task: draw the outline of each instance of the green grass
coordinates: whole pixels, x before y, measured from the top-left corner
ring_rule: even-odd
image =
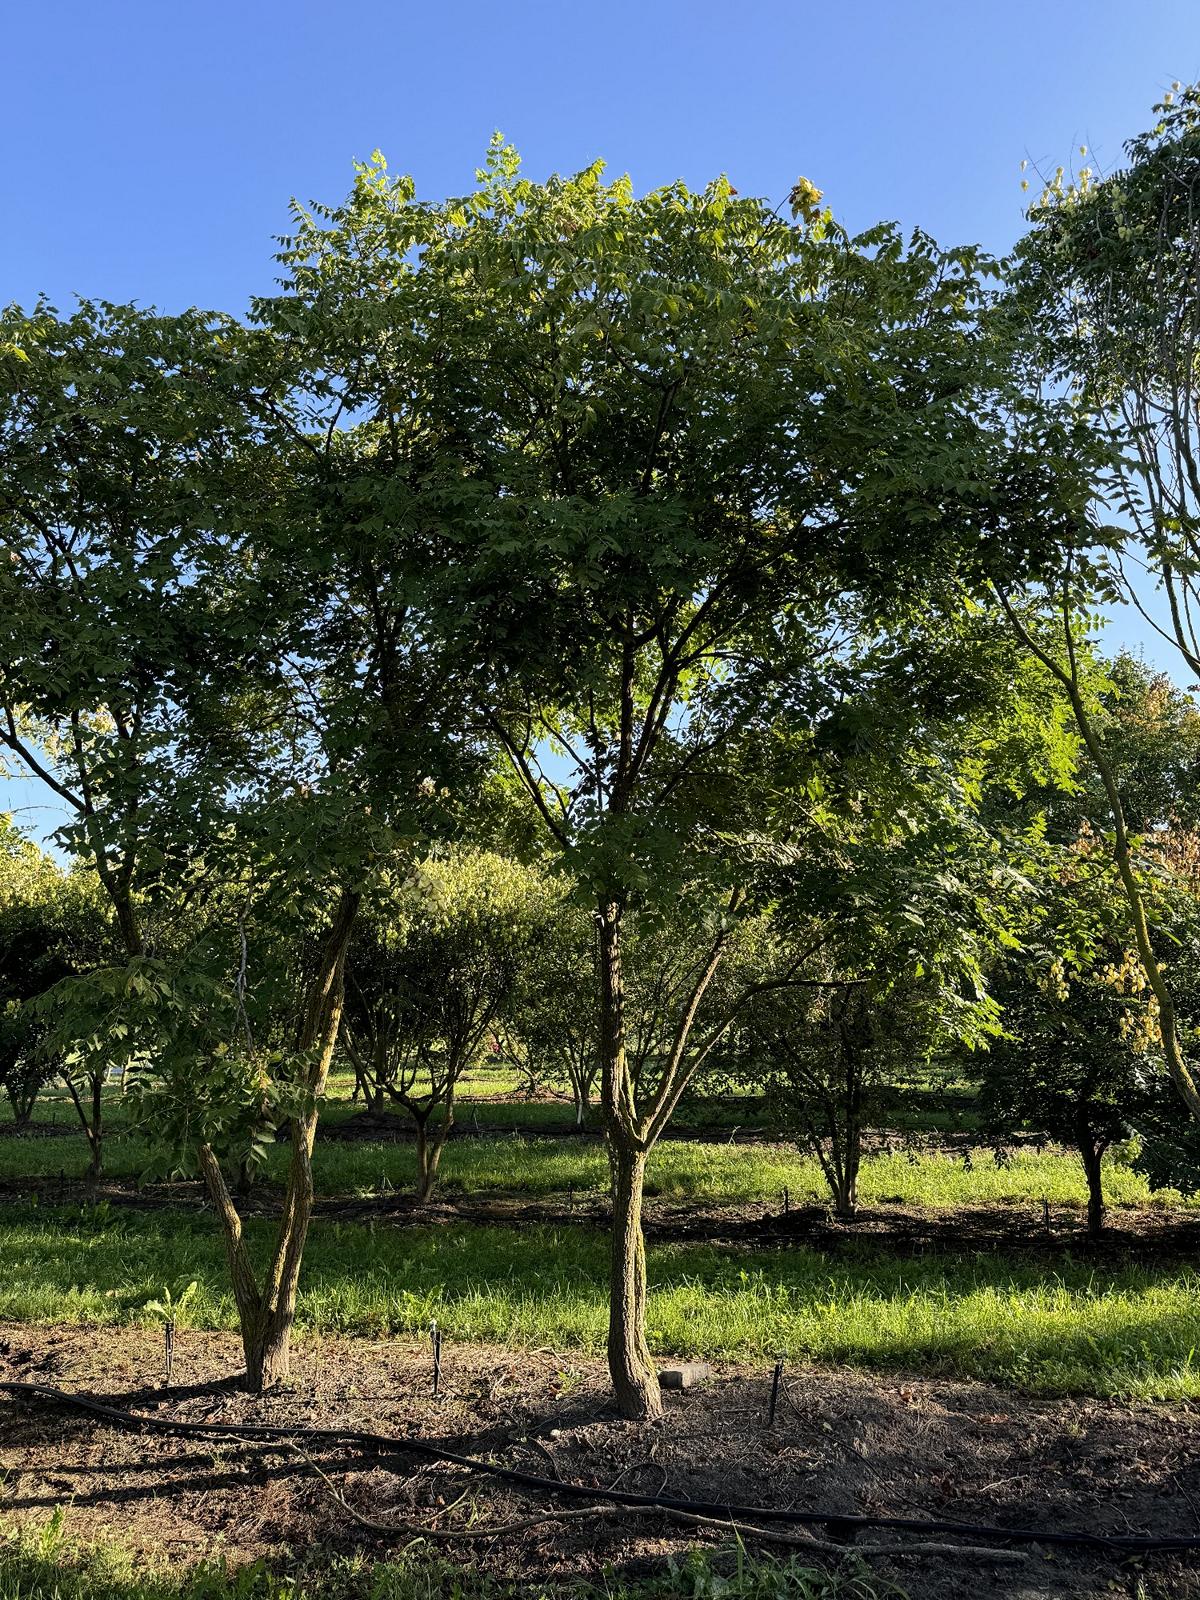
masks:
[[[674,1245],[651,1248],[649,1330],[654,1349],[675,1355],[764,1359],[773,1355],[897,1371],[980,1377],[1039,1390],[1149,1399],[1200,1398],[1200,1277],[1189,1271],[1105,1270],[1070,1261],[1051,1271],[1033,1260],[1004,1261],[992,1255],[899,1259],[868,1247],[831,1257],[811,1250],[785,1250],[747,1260],[714,1246]],[[310,1236],[298,1321],[302,1333],[383,1336],[422,1332],[434,1315],[449,1338],[602,1352],[605,1332],[606,1243],[595,1231],[444,1226],[401,1231],[317,1222]],[[182,1274],[202,1284],[187,1314],[197,1326],[233,1327],[220,1243],[211,1217],[26,1206],[0,1212],[0,1318],[41,1322],[144,1323],[143,1303]],[[269,1229],[253,1223],[248,1231],[252,1247],[262,1251]]]
[[[982,1148],[967,1167],[961,1158],[937,1154],[872,1156],[865,1159],[860,1178],[860,1199],[867,1206],[889,1201],[929,1207],[1028,1203],[1083,1207],[1087,1192],[1079,1159],[1072,1152],[1020,1150],[1002,1167]],[[780,1210],[785,1186],[793,1206],[827,1201],[827,1190],[816,1162],[787,1145],[735,1145],[674,1140],[662,1142],[651,1155],[648,1192],[670,1201],[761,1205]],[[488,1193],[535,1198],[604,1192],[609,1179],[601,1140],[520,1138],[451,1139],[442,1158],[441,1192],[448,1197]],[[412,1144],[319,1139],[314,1155],[314,1175],[321,1195],[362,1197],[411,1187],[416,1169]],[[19,1138],[0,1136],[0,1176],[79,1179],[86,1173],[87,1155],[83,1139]],[[1112,1205],[1185,1203],[1173,1190],[1152,1196],[1144,1177],[1114,1159],[1105,1166],[1105,1194]],[[117,1132],[107,1143],[105,1166],[109,1177],[135,1179],[148,1169],[154,1151],[142,1136]],[[265,1176],[282,1183],[287,1161],[286,1146],[270,1149]]]
[[[751,1556],[740,1550],[714,1556],[698,1552],[678,1562],[664,1562],[661,1575],[632,1583],[513,1584],[476,1570],[463,1570],[421,1550],[388,1562],[333,1556],[317,1563],[311,1559],[290,1571],[274,1570],[262,1561],[235,1571],[221,1562],[206,1562],[180,1572],[177,1565],[139,1570],[117,1544],[88,1548],[71,1547],[64,1541],[64,1518],[56,1513],[36,1532],[0,1537],[0,1600],[552,1600],[570,1595],[582,1600],[664,1600],[686,1596],[690,1600],[878,1600],[903,1594],[886,1580],[873,1577],[850,1556],[841,1571],[822,1571],[794,1561]]]
[[[497,1098],[517,1093],[523,1085],[514,1069],[496,1064],[479,1067],[465,1075],[459,1086],[459,1117],[464,1125],[478,1124],[481,1128],[533,1127],[570,1130],[575,1116],[568,1094],[546,1100]],[[938,1083],[922,1089],[910,1089],[899,1095],[882,1124],[895,1132],[973,1131],[978,1125],[971,1085]],[[715,1097],[689,1093],[680,1103],[673,1122],[680,1129],[720,1130],[724,1129],[765,1130],[771,1126],[771,1110],[761,1094]],[[353,1102],[354,1074],[338,1068],[330,1076],[323,1119],[328,1126],[343,1123],[362,1111],[361,1103]],[[34,1114],[38,1123],[50,1123],[68,1131],[78,1131],[78,1116],[62,1084],[49,1084],[39,1099]],[[108,1128],[121,1131],[129,1125],[129,1109],[115,1081],[105,1090],[105,1117]],[[0,1130],[12,1119],[7,1100],[0,1100]]]

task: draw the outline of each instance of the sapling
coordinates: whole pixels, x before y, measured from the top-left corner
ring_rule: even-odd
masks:
[[[175,1335],[178,1319],[199,1288],[197,1280],[192,1280],[180,1289],[181,1279],[177,1283],[174,1295],[169,1286],[164,1287],[162,1298],[148,1301],[143,1310],[162,1321],[164,1335],[164,1387],[170,1385],[172,1373]]]

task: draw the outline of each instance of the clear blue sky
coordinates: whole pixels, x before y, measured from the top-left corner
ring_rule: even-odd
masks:
[[[430,195],[466,187],[495,128],[520,147],[532,175],[577,168],[599,156],[644,188],[680,176],[697,183],[723,170],[741,191],[782,199],[800,173],[817,182],[840,217],[854,227],[885,217],[924,226],[945,242],[976,241],[1003,252],[1021,232],[1020,160],[1057,165],[1085,142],[1102,168],[1119,161],[1121,141],[1147,124],[1150,105],[1173,80],[1200,77],[1200,2],[1188,0],[689,0],[510,0],[503,6],[469,0],[345,7],[322,0],[9,0],[4,9],[0,145],[0,301],[31,302],[40,290],[64,307],[75,293],[180,308],[191,303],[236,311],[272,283],[272,235],[286,228],[289,196],[335,200],[350,186],[350,163],[378,147]]]

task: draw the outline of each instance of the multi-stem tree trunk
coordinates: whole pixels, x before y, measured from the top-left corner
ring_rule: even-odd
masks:
[[[290,1376],[290,1344],[300,1272],[313,1203],[312,1151],[320,1098],[325,1086],[340,1027],[344,986],[344,966],[360,898],[357,891],[343,890],[322,948],[318,969],[308,990],[296,1040],[298,1052],[310,1052],[305,1109],[290,1120],[291,1155],[281,1217],[268,1270],[260,1286],[244,1239],[242,1223],[215,1152],[206,1144],[199,1149],[202,1173],[222,1225],[226,1253],[241,1329],[248,1387],[257,1393]]]
[[[625,1039],[623,977],[621,955],[621,906],[611,901],[599,907],[598,922],[600,950],[600,1012],[602,1095],[612,1187],[609,1326],[607,1348],[609,1370],[618,1409],[630,1419],[650,1419],[662,1414],[660,1384],[646,1338],[646,1265],[642,1219],[643,1187],[649,1144],[637,1123]]]
[[[857,1215],[857,1183],[859,1164],[859,1155],[857,1146],[852,1150],[848,1150],[841,1169],[831,1183],[835,1215],[842,1221],[854,1221]]]
[[[14,1128],[16,1132],[20,1133],[28,1129],[31,1122],[35,1099],[30,1097],[22,1098],[9,1092],[8,1096],[14,1120]]]
[[[97,1182],[102,1173],[103,1155],[103,1089],[105,1069],[101,1067],[88,1073],[88,1106],[86,1107],[74,1081],[66,1072],[62,1074],[83,1129],[89,1150],[88,1178],[93,1183]]]
[[[453,1124],[453,1106],[448,1104],[443,1121],[431,1125],[432,1107],[422,1115],[416,1117],[416,1197],[419,1204],[427,1204],[432,1197],[436,1184],[441,1155]]]
[[[832,1184],[836,1215],[842,1220],[852,1221],[857,1215],[857,1184],[861,1162],[863,1095],[862,1052],[857,1032],[860,1020],[853,1015],[851,998],[842,994],[838,1012],[838,1042],[840,1069],[840,1082],[835,1100],[835,1154],[836,1175]],[[841,1126],[837,1127],[839,1110]]]
[[[590,1063],[586,1060],[571,1059],[568,1064],[568,1077],[571,1086],[576,1128],[581,1130],[585,1125],[591,1105],[591,1096],[595,1075],[594,1063]]]

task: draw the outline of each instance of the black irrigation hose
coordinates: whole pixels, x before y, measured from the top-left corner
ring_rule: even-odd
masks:
[[[1103,1548],[1118,1554],[1200,1551],[1200,1536],[1161,1537],[1104,1534],[1082,1531],[1050,1531],[948,1521],[750,1506],[592,1488],[582,1484],[553,1479],[443,1449],[428,1442],[358,1430],[273,1425],[194,1422],[147,1416],[113,1407],[96,1400],[44,1385],[0,1381],[0,1391],[44,1399],[88,1412],[124,1428],[194,1436],[218,1436],[257,1440],[309,1439],[407,1453],[487,1475],[551,1495],[646,1509],[657,1508],[743,1523],[775,1523],[822,1526],[851,1545],[854,1533],[863,1528],[881,1528],[922,1535],[941,1534],[1011,1543]]]

